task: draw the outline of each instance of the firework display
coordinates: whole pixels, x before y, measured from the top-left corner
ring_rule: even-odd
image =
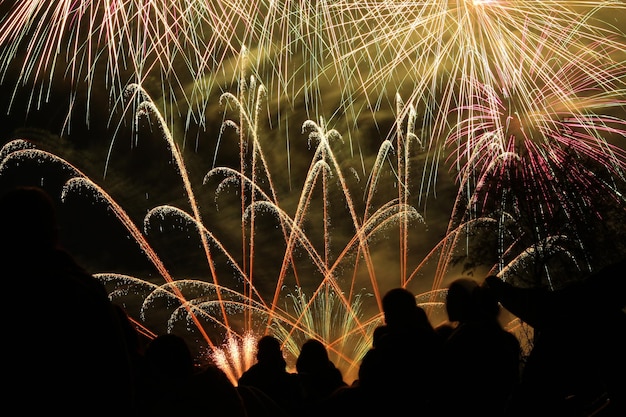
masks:
[[[278,336],[293,357],[306,337],[320,338],[349,381],[354,377],[374,329],[382,320],[380,301],[384,291],[397,285],[412,289],[434,320],[439,316],[447,280],[468,270],[528,285],[560,286],[559,264],[585,274],[612,259],[598,259],[599,235],[608,241],[621,238],[626,186],[626,83],[626,5],[621,1],[455,0],[290,1],[152,0],[0,0],[0,79],[4,115],[33,114],[58,101],[64,113],[57,135],[70,138],[77,119],[91,126],[98,119],[107,119],[107,145],[98,144],[106,178],[113,177],[124,155],[119,144],[131,142],[129,154],[153,139],[167,168],[127,171],[152,176],[154,185],[135,180],[129,201],[143,198],[141,209],[128,209],[120,203],[121,190],[108,190],[95,179],[102,172],[68,156],[61,144],[42,149],[31,137],[16,137],[4,132],[0,178],[19,178],[34,160],[39,184],[49,185],[53,174],[63,201],[80,198],[102,206],[123,230],[123,235],[148,263],[147,272],[93,271],[109,288],[111,298],[134,312],[133,321],[148,334],[174,330],[188,332],[199,354],[219,363],[233,381],[250,363],[254,337],[269,332]],[[197,267],[178,271],[162,242],[168,240],[196,254]],[[428,229],[441,216],[445,224],[433,238]],[[451,202],[447,207],[438,202],[444,193]]]

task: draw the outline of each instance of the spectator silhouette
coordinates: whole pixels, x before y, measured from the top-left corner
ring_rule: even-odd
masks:
[[[291,417],[287,412],[265,393],[258,388],[250,385],[238,385],[236,388],[239,395],[242,399],[246,412],[247,417]]]
[[[424,309],[418,306],[414,294],[405,288],[395,288],[388,291],[382,299],[382,304],[385,324],[375,329],[373,343],[374,347],[389,347],[406,349],[417,347],[414,345],[423,346],[418,349],[427,349],[422,353],[436,355],[441,345],[441,340],[436,333]]]
[[[247,386],[255,388],[261,391],[277,404],[288,416],[294,416],[301,412],[303,401],[303,394],[299,379],[297,374],[288,372],[286,368],[286,362],[283,355],[280,341],[273,336],[269,335],[265,335],[258,340],[257,345],[257,349],[256,356],[257,362],[242,374],[238,381],[238,386]]]
[[[316,339],[308,339],[303,344],[299,355],[296,361],[296,368],[303,390],[303,405],[304,415],[311,416],[317,416],[323,414],[325,402],[336,389],[347,385],[343,379],[342,373],[329,358],[326,346],[320,341]]]
[[[426,413],[435,392],[439,388],[437,382],[441,340],[432,326],[425,311],[417,305],[415,296],[405,288],[393,288],[384,295],[382,302],[385,324],[376,329],[372,348],[365,354],[359,369],[358,389],[361,393],[343,392],[340,396],[359,396],[363,399],[367,413],[391,413],[391,415],[403,415],[417,404]]]
[[[134,411],[132,372],[130,358],[119,317],[108,297],[105,287],[76,263],[70,254],[61,248],[59,237],[60,233],[53,199],[43,190],[36,187],[18,187],[8,191],[0,197],[0,237],[2,241],[0,260],[3,289],[6,296],[2,306],[4,330],[14,343],[5,344],[3,351],[5,362],[3,377],[10,383],[3,388],[3,407],[21,415],[37,415],[44,409],[46,414],[56,414],[70,416],[126,414]]]
[[[141,400],[146,393],[142,392],[146,389],[147,385],[148,370],[145,358],[145,349],[149,339],[142,336],[135,326],[124,308],[120,304],[113,303],[113,307],[119,317],[123,333],[128,350],[131,367],[134,398],[134,402],[139,409]]]
[[[235,417],[250,417],[246,410],[245,404],[237,389],[222,370],[215,365],[211,364],[206,364],[197,368],[191,378],[182,398],[183,404],[167,416],[178,415],[188,416],[209,415]]]
[[[223,371],[211,364],[196,366],[191,352],[185,339],[175,334],[169,333],[159,335],[150,342],[145,351],[145,357],[148,369],[147,386],[143,391],[146,395],[142,403],[141,414],[148,416],[161,416],[211,414],[238,417],[247,417],[242,399],[234,386]]]
[[[449,321],[455,324],[443,345],[442,370],[443,396],[437,407],[441,415],[448,416],[468,415],[493,416],[503,416],[519,383],[519,372],[521,356],[521,348],[518,339],[502,327],[499,321],[500,307],[488,288],[471,279],[459,278],[450,284],[446,298],[446,309]]]
[[[142,409],[148,416],[157,413],[164,413],[173,411],[179,402],[186,385],[194,372],[194,361],[186,341],[182,337],[172,333],[165,333],[157,336],[149,342],[144,355],[147,369],[146,386],[142,391],[146,396],[142,403]]]
[[[159,335],[149,342],[145,352],[145,356],[151,377],[158,383],[171,383],[176,384],[192,375],[194,371],[194,360],[191,352],[184,338],[172,333],[168,333]]]
[[[177,412],[177,408],[183,404],[184,392],[194,371],[194,360],[186,341],[182,337],[172,333],[159,335],[150,341],[145,350],[146,376],[145,381],[146,385],[141,392],[145,395],[141,403],[141,412],[146,415],[170,415]]]
[[[514,399],[510,416],[539,415],[580,416],[595,415],[605,417],[626,415],[626,314],[623,309],[626,305],[626,262],[622,261],[604,269],[585,280],[556,290],[549,290],[545,288],[517,288],[493,276],[486,278],[487,282],[505,308],[535,329],[533,346],[522,372],[520,390]]]
[[[466,321],[473,315],[473,292],[478,287],[478,283],[472,279],[460,278],[453,281],[449,286],[446,295],[445,307],[448,320],[435,328],[436,332],[445,340],[447,339],[461,322]]]

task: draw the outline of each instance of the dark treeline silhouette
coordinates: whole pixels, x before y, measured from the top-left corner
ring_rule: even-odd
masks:
[[[3,405],[15,415],[57,414],[68,416],[179,416],[196,415],[241,417],[428,416],[499,416],[626,417],[626,260],[609,266],[584,280],[558,290],[517,287],[492,275],[481,281],[460,277],[449,284],[446,299],[447,321],[435,328],[410,291],[402,287],[389,290],[382,299],[384,323],[373,331],[370,348],[360,363],[358,379],[348,385],[320,339],[306,339],[296,360],[296,372],[288,372],[280,340],[269,334],[257,340],[256,363],[233,384],[216,364],[196,363],[184,337],[168,333],[144,341],[122,307],[111,302],[102,284],[78,265],[61,246],[53,199],[38,187],[17,187],[0,197],[2,283],[5,297],[2,307],[5,327]],[[520,341],[501,326],[500,317],[503,307],[534,329],[534,340],[528,357],[522,360]]]

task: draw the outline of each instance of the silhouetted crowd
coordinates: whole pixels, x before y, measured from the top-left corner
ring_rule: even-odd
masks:
[[[394,287],[383,296],[384,323],[373,331],[370,348],[361,361],[357,379],[348,385],[321,340],[309,339],[301,347],[294,372],[288,371],[280,340],[269,334],[257,340],[256,363],[243,373],[235,385],[216,364],[197,364],[185,339],[173,333],[161,334],[145,343],[122,307],[111,302],[103,284],[79,266],[61,246],[53,200],[39,187],[17,187],[0,198],[3,301],[3,405],[12,415],[115,416],[340,417],[351,416],[489,416],[626,417],[626,261],[609,266],[583,281],[558,290],[516,287],[492,275],[481,281],[460,277],[449,284],[445,304],[448,322],[434,327],[410,290]],[[523,358],[519,339],[500,325],[502,307],[533,328],[534,336],[531,352]]]

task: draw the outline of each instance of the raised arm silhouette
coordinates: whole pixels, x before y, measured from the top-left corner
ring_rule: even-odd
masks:
[[[503,306],[532,327],[534,331],[533,347],[522,370],[521,387],[514,399],[510,415],[515,416],[537,415],[588,416],[626,416],[626,311],[626,260],[608,266],[584,280],[557,289],[517,287],[494,276],[487,277],[486,281]]]

